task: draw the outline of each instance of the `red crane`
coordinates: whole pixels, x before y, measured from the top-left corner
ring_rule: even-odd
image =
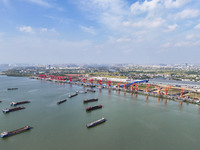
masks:
[[[133,84],[131,84],[131,91],[133,91]]]
[[[108,84],[109,88],[111,85],[111,81],[109,79]]]
[[[93,85],[93,79],[90,80],[91,85]]]
[[[146,92],[149,92],[149,88],[150,84],[148,84],[148,86],[146,88]]]
[[[118,83],[118,88],[120,88],[120,84],[121,82]]]
[[[183,97],[183,89],[181,89],[181,92],[180,97]]]
[[[103,81],[99,80],[99,84],[101,87],[102,82]]]
[[[125,82],[124,87],[125,90],[126,88],[126,86],[127,82]]]
[[[85,84],[85,78],[82,79],[83,84]]]
[[[134,82],[135,87],[135,91],[138,91],[138,85],[135,83]]]

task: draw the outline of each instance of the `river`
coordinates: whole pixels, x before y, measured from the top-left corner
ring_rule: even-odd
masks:
[[[11,131],[28,125],[33,127],[32,130],[6,138],[0,138],[0,146],[2,150],[78,150],[154,150],[199,150],[200,144],[200,110],[198,105],[184,103],[181,105],[175,101],[159,99],[154,97],[147,97],[143,95],[136,95],[104,89],[100,91],[97,88],[95,93],[80,94],[72,98],[68,98],[68,94],[80,90],[84,90],[83,86],[64,84],[60,84],[52,82],[36,80],[23,77],[12,77],[0,76],[0,100],[3,100],[0,104],[0,109],[6,108],[10,108],[9,103],[13,101],[21,101],[28,100],[32,102],[24,105],[26,109],[6,114],[0,111],[0,132],[7,131]],[[86,128],[86,124],[101,118],[105,117],[108,121],[91,129]],[[96,110],[89,113],[85,111],[86,107],[100,104],[104,105],[102,109]],[[83,99],[89,99],[91,98],[99,98],[99,102],[94,102],[87,104],[83,104]],[[57,106],[56,102],[67,97],[67,102]],[[7,91],[11,87],[16,87],[20,89]]]

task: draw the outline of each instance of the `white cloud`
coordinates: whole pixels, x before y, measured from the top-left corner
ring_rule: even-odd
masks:
[[[155,18],[154,20],[146,19],[142,20],[138,22],[132,22],[134,23],[130,22],[123,22],[123,25],[126,26],[139,27],[154,28],[161,26],[165,21],[164,19],[160,18]]]
[[[195,33],[191,33],[187,35],[186,34],[186,39],[189,40],[200,40],[200,35]]]
[[[178,26],[179,25],[175,24],[173,25],[169,25],[166,30],[163,31],[167,32],[170,32],[175,30]]]
[[[34,29],[30,26],[22,26],[18,28],[19,31],[33,34],[35,33]]]
[[[187,38],[189,40],[194,38],[195,36],[195,34],[190,34],[186,36],[186,40]]]
[[[166,8],[178,8],[185,5],[186,4],[192,1],[190,0],[165,0],[165,4],[164,2]]]
[[[48,2],[44,0],[28,0],[31,2],[41,6],[49,8],[53,6]]]
[[[187,41],[188,42],[185,41],[181,41],[183,42],[178,42],[174,44],[174,47],[183,47],[191,45],[191,43]]]
[[[115,41],[120,42],[128,42],[132,40],[129,38],[120,38]]]
[[[91,25],[90,27],[80,26],[80,27],[83,31],[94,35],[95,34],[96,34],[95,30]]]
[[[200,24],[198,24],[193,28],[196,29],[200,29]]]
[[[57,31],[53,28],[50,29],[46,28],[42,27],[44,28],[34,28],[30,26],[22,26],[17,28],[19,31],[31,34],[33,34],[37,35],[35,34],[40,35],[47,35],[49,36],[54,35],[52,36],[58,35]]]
[[[50,29],[46,28],[40,28],[39,31],[43,33],[57,33],[55,29],[54,28]]]
[[[40,31],[43,32],[47,32],[49,30],[46,28],[41,28]]]
[[[199,16],[199,10],[197,9],[186,9],[180,12],[175,15],[175,19],[182,19],[195,18]]]
[[[162,47],[167,48],[172,46],[170,42],[163,44]]]
[[[144,2],[140,4],[139,2],[134,2],[136,3],[132,4],[130,8],[132,13],[134,14],[138,14],[143,12],[150,11],[154,10],[157,6],[160,1],[161,0],[155,0],[149,1],[145,0]]]

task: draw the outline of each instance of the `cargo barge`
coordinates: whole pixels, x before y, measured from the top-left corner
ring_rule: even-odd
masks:
[[[30,103],[30,101],[23,101],[19,102],[11,102],[10,105],[12,106],[16,106],[22,104]]]
[[[18,90],[18,88],[7,88],[7,90]]]
[[[95,90],[91,89],[87,89],[88,92],[97,92]]]
[[[24,132],[33,128],[29,126],[26,126],[25,127],[9,132],[2,132],[1,135],[2,138],[14,135],[20,133]]]
[[[86,111],[89,111],[102,108],[102,105],[99,105],[95,106],[91,107],[91,106],[86,108]]]
[[[98,98],[94,99],[86,99],[82,101],[85,103],[91,102],[98,101]]]
[[[58,104],[58,105],[67,101],[67,99],[63,99],[65,100],[62,100],[56,103]]]
[[[23,107],[18,107],[10,109],[6,108],[2,110],[4,113],[8,113],[13,111],[22,110],[20,109],[25,109],[25,107],[21,106]]]
[[[88,92],[86,91],[77,91],[77,93],[79,93],[84,94]]]
[[[88,128],[98,125],[107,121],[105,118],[102,118],[98,120],[90,123],[85,126]]]
[[[78,95],[78,93],[74,93],[74,94],[67,96],[70,98]]]

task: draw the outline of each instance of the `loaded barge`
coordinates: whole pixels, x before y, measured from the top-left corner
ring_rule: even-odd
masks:
[[[88,92],[97,92],[95,90],[91,89],[87,89]]]
[[[29,126],[26,126],[25,127],[9,132],[2,132],[1,135],[2,138],[14,135],[31,129],[33,128]]]
[[[12,106],[16,106],[22,104],[30,103],[30,101],[23,101],[19,102],[11,102],[10,105]]]
[[[104,118],[102,118],[98,120],[90,123],[85,126],[88,128],[89,128],[97,125],[105,122],[106,121],[108,121]]]
[[[18,107],[10,109],[6,108],[2,110],[4,113],[8,113],[13,111],[22,110],[20,109],[25,109],[25,107],[21,106],[23,107]]]
[[[84,103],[93,102],[94,101],[98,101],[98,98],[94,99],[87,99],[83,100]]]
[[[63,99],[65,100],[62,100],[56,103],[58,104],[58,105],[67,101],[67,99]]]
[[[99,105],[95,106],[91,107],[91,106],[86,108],[86,111],[89,111],[102,108],[102,105]]]
[[[74,94],[67,96],[70,98],[78,95],[78,93],[74,93]]]
[[[7,90],[18,90],[18,88],[7,88]]]

